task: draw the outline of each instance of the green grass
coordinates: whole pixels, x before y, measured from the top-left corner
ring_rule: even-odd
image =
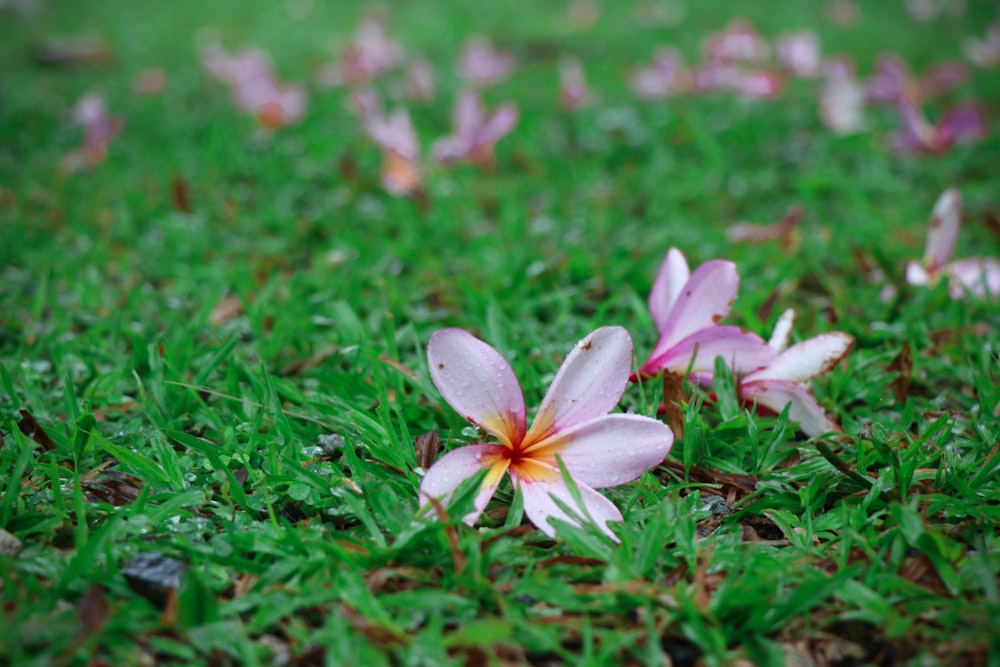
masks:
[[[999,135],[934,158],[890,155],[881,144],[896,122],[891,110],[873,109],[868,133],[834,138],[818,122],[814,82],[795,81],[778,101],[753,103],[722,96],[641,103],[626,89],[627,72],[664,43],[676,43],[693,62],[701,37],[728,21],[731,2],[697,3],[678,26],[644,25],[636,18],[641,3],[605,6],[600,23],[584,33],[567,27],[565,4],[417,1],[393,6],[390,25],[407,50],[427,54],[440,76],[438,97],[412,114],[424,148],[448,130],[451,101],[460,84],[452,64],[466,35],[487,34],[519,56],[519,72],[486,94],[489,105],[512,99],[522,107],[519,128],[499,145],[496,172],[429,168],[427,206],[385,195],[378,183],[379,156],[349,111],[344,91],[314,90],[305,121],[263,140],[197,66],[197,43],[211,27],[230,48],[256,43],[271,52],[284,78],[305,81],[348,38],[364,6],[315,2],[308,21],[289,19],[288,2],[47,3],[30,17],[0,12],[0,205],[4,241],[0,246],[0,526],[25,542],[19,557],[0,556],[0,662],[13,665],[162,664],[390,664],[665,664],[782,664],[811,652],[844,657],[815,664],[983,664],[1000,659],[998,371],[1000,312],[996,302],[950,301],[945,288],[905,288],[889,303],[858,262],[862,257],[900,284],[904,261],[920,256],[930,208],[945,186],[961,188],[967,215],[956,256],[998,255],[1000,243],[981,221],[997,208]],[[664,466],[607,493],[625,515],[617,547],[591,528],[562,527],[555,543],[530,526],[507,484],[476,527],[417,518],[416,436],[436,430],[447,450],[478,437],[438,395],[427,373],[424,349],[431,332],[446,325],[471,329],[509,358],[534,406],[572,344],[601,324],[628,327],[640,361],[656,341],[644,302],[659,262],[673,244],[694,263],[725,256],[738,264],[743,284],[731,320],[766,336],[784,308],[797,309],[796,339],[840,329],[859,341],[847,362],[816,383],[816,395],[850,436],[845,442],[808,442],[784,421],[696,398],[685,407],[685,430]],[[917,69],[960,55],[961,37],[981,34],[994,15],[989,3],[972,3],[967,16],[913,24],[898,3],[862,3],[862,23],[849,29],[823,23],[820,3],[739,4],[766,36],[810,25],[821,32],[825,53],[852,54],[864,75],[881,50],[898,51]],[[126,124],[102,166],[65,177],[58,160],[81,142],[67,109],[95,86]],[[188,564],[175,609],[166,613],[129,589],[121,572],[132,555],[151,550]],[[28,57],[42,37],[100,33],[116,56],[104,69],[40,69]],[[724,229],[736,220],[772,221],[796,204],[806,210],[799,247],[730,245]],[[574,114],[558,110],[556,64],[562,52],[580,56],[599,100]],[[995,118],[1000,96],[996,73],[976,71],[954,98],[982,98]],[[130,92],[133,76],[150,65],[164,68],[170,80],[164,94],[146,99]],[[652,415],[660,390],[656,382],[628,389],[621,407]],[[914,360],[909,390],[897,397],[891,364],[908,345]],[[171,199],[174,179],[187,183],[193,211],[178,212]],[[215,324],[212,313],[227,296],[239,300],[243,313]],[[32,415],[51,442],[27,430],[21,409]],[[330,434],[344,438],[340,449],[321,446]]]

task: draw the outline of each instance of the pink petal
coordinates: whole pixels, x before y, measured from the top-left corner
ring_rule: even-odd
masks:
[[[954,89],[969,79],[968,69],[963,63],[955,61],[937,63],[929,69],[921,78],[920,87],[921,97],[926,100],[946,93]]]
[[[420,484],[421,505],[428,498],[433,498],[447,504],[451,496],[459,485],[486,467],[500,466],[497,470],[491,470],[483,481],[483,486],[474,501],[475,511],[463,517],[463,521],[471,525],[476,521],[493,495],[506,469],[505,458],[506,447],[502,445],[488,445],[481,444],[464,446],[447,453],[430,467]]]
[[[419,155],[419,146],[409,113],[406,109],[397,109],[387,120],[380,117],[374,117],[367,120],[365,127],[369,135],[375,143],[385,150],[392,151],[411,161],[415,161]]]
[[[734,326],[711,326],[695,333],[656,357],[652,357],[640,368],[640,372],[646,374],[655,374],[662,370],[684,373],[690,367],[693,372],[714,372],[715,358],[721,356],[735,373],[746,373],[763,367],[772,362],[776,355],[775,351],[761,338],[757,335]]]
[[[574,425],[605,415],[616,406],[626,387],[632,364],[632,341],[627,331],[622,327],[610,326],[597,329],[577,344],[566,358],[547,392],[527,438],[535,442]]]
[[[662,334],[665,329],[666,323],[679,295],[690,277],[690,270],[683,254],[676,248],[670,248],[655,277],[648,300],[649,309],[657,328]]]
[[[520,482],[519,486],[523,493],[525,513],[535,526],[549,537],[555,538],[555,531],[548,519],[554,518],[579,525],[576,519],[571,517],[559,507],[553,499],[557,498],[566,506],[574,509],[583,517],[589,516],[604,533],[615,542],[620,541],[606,525],[608,521],[622,521],[622,515],[613,503],[595,490],[579,482],[576,485],[580,493],[584,507],[578,509],[572,495],[561,478],[551,482]]]
[[[459,159],[467,153],[469,149],[468,143],[459,137],[445,137],[435,141],[432,147],[432,154],[437,162],[444,163],[452,162]]]
[[[798,383],[807,381],[814,377],[828,372],[834,367],[848,354],[854,343],[854,337],[838,331],[819,335],[790,347],[764,368],[748,375],[744,381],[773,380],[780,380]]]
[[[959,104],[947,111],[937,124],[938,131],[946,142],[968,142],[984,138],[988,133],[988,123],[985,111],[978,105],[973,103]]]
[[[503,137],[510,133],[516,125],[519,117],[519,111],[517,106],[512,104],[502,104],[492,115],[478,130],[476,139],[477,143],[493,144]]]
[[[922,286],[927,285],[932,281],[932,277],[920,262],[911,261],[907,263],[905,270],[905,279],[908,284]]]
[[[994,297],[1000,296],[1000,259],[984,257],[975,257],[955,261],[945,265],[944,270],[951,280],[950,293],[953,298],[962,298],[967,291],[977,298],[984,298],[988,295]]]
[[[758,403],[777,413],[782,412],[786,405],[792,404],[789,410],[789,420],[798,423],[801,430],[809,437],[815,437],[832,432],[839,432],[843,429],[830,419],[806,388],[796,383],[782,380],[764,379],[765,380],[745,381],[741,384],[741,395],[745,401]]]
[[[478,131],[486,119],[481,99],[478,93],[472,90],[467,90],[461,93],[455,104],[452,120],[453,128],[456,136],[470,140]]]
[[[595,488],[616,486],[636,479],[648,469],[654,467],[663,461],[673,444],[673,433],[667,425],[655,419],[635,414],[614,414],[601,417],[572,428],[561,435],[569,441],[561,456],[567,469],[574,479]]]
[[[927,236],[923,260],[924,266],[928,273],[932,274],[938,271],[950,258],[954,249],[957,239],[961,222],[962,199],[960,193],[954,188],[949,188],[942,193],[934,206]]]
[[[887,54],[879,57],[875,71],[869,80],[866,92],[869,101],[875,104],[892,104],[897,102],[903,95],[905,85],[910,76],[908,66],[895,55]]]
[[[486,430],[508,445],[521,442],[525,433],[525,407],[522,390],[511,367],[499,352],[464,329],[449,328],[439,330],[432,335],[428,344],[428,364],[434,384],[452,407],[470,422]]]
[[[703,263],[692,274],[674,301],[669,316],[663,326],[661,338],[653,352],[654,356],[661,354],[694,332],[719,324],[729,313],[739,288],[739,278],[735,264],[726,260],[716,259]]]

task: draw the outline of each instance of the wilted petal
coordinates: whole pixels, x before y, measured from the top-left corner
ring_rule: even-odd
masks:
[[[788,348],[766,367],[747,376],[745,381],[770,380],[782,380],[798,383],[804,382],[818,375],[828,372],[834,367],[848,354],[854,343],[854,337],[840,332],[832,332],[818,335]]]
[[[572,524],[578,524],[577,520],[566,514],[553,499],[554,497],[583,517],[589,516],[608,537],[617,542],[617,538],[606,525],[608,521],[622,521],[622,515],[613,503],[595,490],[581,483],[576,484],[585,508],[578,508],[568,488],[561,478],[550,482],[518,483],[523,495],[525,513],[536,527],[550,537],[555,537],[555,530],[549,522],[551,518],[559,519]]]
[[[522,390],[511,367],[499,352],[464,329],[450,328],[439,330],[432,335],[428,344],[428,364],[434,384],[452,407],[470,422],[485,429],[507,444],[521,441],[525,432],[525,407]]]
[[[739,288],[739,278],[735,264],[726,260],[716,259],[703,263],[692,274],[674,301],[669,315],[662,329],[664,333],[653,352],[653,356],[658,356],[694,332],[719,324],[729,313]]]
[[[695,333],[656,357],[651,357],[640,369],[641,373],[654,374],[662,370],[669,370],[678,373],[684,373],[690,367],[693,372],[713,372],[716,357],[721,356],[734,373],[746,373],[766,366],[775,358],[776,353],[764,340],[757,335],[734,326],[711,326]]]
[[[949,188],[942,193],[934,206],[927,236],[923,261],[925,270],[932,274],[938,271],[950,258],[954,249],[957,239],[961,222],[961,212],[962,202],[960,193],[954,188]]]
[[[668,453],[673,443],[673,433],[667,425],[659,421],[645,416],[629,414],[612,414],[578,425],[559,435],[569,442],[560,454],[567,470],[574,479],[595,488],[616,486],[636,479],[646,470],[660,464]]]
[[[984,298],[988,295],[993,297],[1000,296],[1000,259],[984,257],[975,257],[955,261],[945,265],[944,270],[951,280],[950,293],[953,298],[961,298],[967,291],[977,298]]]
[[[657,329],[663,334],[667,321],[679,295],[690,277],[690,271],[684,255],[676,248],[670,248],[655,277],[648,300],[649,309]]]
[[[507,460],[504,456],[506,449],[503,445],[486,445],[481,444],[464,446],[447,453],[429,468],[420,484],[421,505],[430,497],[447,504],[452,494],[461,483],[473,476],[485,467],[490,469],[483,481],[483,486],[474,501],[475,511],[463,517],[463,521],[471,525],[476,521],[493,495],[507,468]]]
[[[795,320],[796,315],[794,309],[788,309],[783,312],[775,326],[771,337],[768,342],[769,346],[779,353],[783,352],[787,348],[790,338],[791,330]]]
[[[747,402],[754,402],[780,414],[789,403],[789,421],[797,422],[804,433],[810,437],[815,437],[832,432],[839,432],[843,430],[829,417],[810,393],[807,388],[794,382],[772,379],[744,381],[740,388],[742,399]]]
[[[527,438],[528,442],[537,442],[568,427],[603,416],[616,406],[627,384],[632,362],[632,343],[628,332],[622,327],[610,326],[597,329],[577,344],[566,358],[547,392]]]

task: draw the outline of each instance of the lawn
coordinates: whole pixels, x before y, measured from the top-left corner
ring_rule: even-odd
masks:
[[[934,275],[927,286],[906,281],[908,261],[921,259],[935,203],[949,187],[961,194],[961,224],[953,258],[1000,257],[1000,76],[967,60],[965,40],[984,37],[999,17],[992,3],[844,2],[491,2],[420,0],[382,5],[308,0],[144,3],[17,0],[0,4],[0,481],[0,664],[33,665],[1000,665],[1000,288],[985,297]],[[633,340],[616,378],[640,369],[661,336],[646,301],[669,249],[680,249],[694,271],[712,260],[739,275],[739,292],[723,323],[767,340],[786,309],[795,309],[791,344],[840,336],[854,344],[801,386],[835,427],[812,434],[795,410],[751,400],[752,368],[732,370],[722,358],[639,374],[597,412],[673,440],[672,449],[619,484],[593,492],[565,449],[556,460],[551,484],[570,489],[552,524],[539,517],[538,485],[503,480],[473,526],[481,473],[433,500],[419,490],[431,464],[466,446],[504,438],[462,403],[489,393],[505,357],[523,389],[527,420],[599,335]],[[769,42],[797,30],[815,31],[823,57],[848,56],[863,87],[883,53],[895,53],[917,77],[939,63],[964,62],[962,81],[940,94],[906,88],[932,123],[965,103],[989,124],[974,141],[950,141],[939,127],[922,153],[892,149],[901,118],[894,105],[862,104],[862,125],[840,134],[826,125],[817,101],[830,76],[783,73],[774,57],[736,69],[780,76],[785,86],[772,98],[687,87],[655,99],[635,92],[629,80],[662,46],[677,49],[687,71],[704,60],[705,40],[741,16]],[[514,58],[513,72],[480,86],[487,111],[516,104],[517,124],[488,151],[443,164],[435,160],[435,139],[452,134],[452,104],[468,85],[457,59],[474,35]],[[253,46],[269,52],[279,79],[309,96],[302,115],[275,122],[272,105],[248,112],[202,60],[212,45],[232,54]],[[323,84],[366,17],[381,22],[407,55],[365,83]],[[415,181],[395,193],[383,179],[383,153],[358,93],[373,90],[385,116],[408,108],[420,154],[401,156]],[[467,380],[440,378],[450,347],[428,348],[434,332],[464,328],[496,351],[476,345]],[[88,149],[73,107],[90,92],[104,100],[106,141]],[[580,63],[590,93],[579,107],[560,103],[560,71],[570,58]],[[408,98],[406,69],[418,56],[428,63],[436,84],[425,100]],[[588,520],[580,494],[597,494],[622,521]],[[608,474],[645,445],[612,435]],[[751,243],[734,237],[733,224],[750,222],[775,237]],[[724,293],[714,281],[690,300],[692,310]],[[600,392],[614,383],[608,370],[579,391]],[[781,229],[766,226],[797,210],[802,219]],[[918,21],[909,4],[943,11]]]

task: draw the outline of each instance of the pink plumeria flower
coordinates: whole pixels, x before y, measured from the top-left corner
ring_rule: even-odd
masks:
[[[568,110],[578,108],[586,104],[590,96],[590,92],[587,85],[582,64],[576,59],[562,59],[559,64],[559,75],[560,79],[559,96],[560,103],[563,108]]]
[[[906,281],[914,286],[933,284],[945,276],[949,283],[949,293],[954,300],[962,298],[968,293],[977,298],[995,297],[1000,296],[1000,258],[978,257],[949,261],[955,247],[961,223],[961,195],[955,188],[949,188],[938,199],[932,213],[923,259],[919,262],[914,261],[907,264],[905,274]]]
[[[472,526],[481,514],[507,472],[523,496],[525,513],[535,526],[552,538],[555,534],[550,518],[579,524],[556,503],[556,499],[572,509],[576,504],[558,466],[558,456],[582,496],[581,515],[590,517],[604,533],[617,542],[606,522],[623,520],[617,506],[593,489],[620,485],[633,480],[663,460],[674,442],[670,429],[658,420],[634,414],[608,414],[617,404],[627,384],[632,361],[632,342],[623,327],[600,327],[577,344],[564,361],[546,395],[530,428],[526,427],[526,411],[522,390],[512,369],[500,353],[465,330],[453,328],[436,331],[428,344],[428,363],[433,382],[449,404],[467,420],[499,440],[499,444],[472,444],[449,452],[429,468],[420,485],[421,496],[445,501],[462,482],[484,469],[488,471],[474,502],[474,510],[462,519]]]
[[[865,91],[854,75],[854,64],[849,58],[839,57],[825,63],[826,78],[820,92],[819,100],[821,117],[825,125],[836,134],[841,135],[853,134],[865,128],[866,122],[864,117]]]
[[[1000,20],[989,26],[984,39],[969,38],[963,41],[963,52],[969,61],[981,68],[990,69],[1000,67]]]
[[[720,324],[730,311],[739,288],[739,274],[731,261],[716,259],[703,263],[692,274],[682,253],[671,247],[654,281],[649,297],[649,309],[661,337],[648,358],[639,369],[639,377],[650,377],[665,371],[682,374],[689,370],[698,373],[713,373],[716,358],[721,356],[735,373],[744,373],[764,367],[773,360],[775,353],[760,336],[734,326]]]
[[[83,147],[66,155],[61,162],[61,167],[64,172],[69,173],[85,167],[98,165],[104,160],[111,141],[121,130],[123,124],[120,118],[109,113],[103,96],[95,92],[90,92],[83,96],[72,109],[71,115],[72,121],[84,130],[84,142]]]
[[[382,72],[396,68],[402,63],[405,55],[401,46],[388,33],[384,24],[377,19],[367,18],[359,24],[352,40],[343,48],[337,61],[322,67],[316,78],[320,85],[327,87],[353,86],[369,82]]]
[[[374,96],[357,95],[355,103],[361,113],[364,129],[373,142],[381,148],[384,156],[381,174],[383,185],[390,194],[397,195],[412,194],[420,188],[422,182],[419,161],[419,143],[408,111],[404,108],[398,109],[388,116],[383,115]]]
[[[495,162],[495,146],[498,140],[510,133],[516,125],[519,113],[517,107],[512,104],[501,105],[491,116],[486,113],[479,94],[472,90],[466,90],[457,99],[453,114],[454,135],[437,140],[433,148],[434,158],[443,163],[464,160],[482,168],[491,168]]]
[[[692,85],[691,74],[684,69],[683,61],[678,53],[674,49],[664,48],[657,51],[648,65],[635,69],[630,76],[630,86],[635,93],[641,97],[651,99],[661,98],[677,93],[689,91]]]
[[[777,57],[782,66],[793,75],[805,78],[814,78],[820,75],[821,67],[820,41],[816,33],[809,30],[805,30],[777,37],[775,45]]]
[[[901,126],[898,132],[889,138],[889,147],[897,152],[910,153],[918,152],[944,154],[958,143],[968,143],[984,138],[989,132],[985,113],[977,103],[962,103],[948,109],[936,124],[931,124],[916,104],[904,96],[898,101],[897,106],[901,121]]]
[[[729,23],[723,31],[711,34],[704,40],[703,51],[706,59],[715,62],[727,62],[740,61],[752,63],[759,63],[767,60],[770,56],[771,51],[769,43],[762,37],[751,23],[744,19],[735,19]]]
[[[467,42],[461,54],[459,67],[462,75],[470,85],[481,88],[491,86],[507,78],[513,71],[515,67],[515,58],[508,52],[495,49],[489,40],[481,38],[473,38]]]
[[[809,437],[817,437],[827,433],[843,431],[839,425],[830,418],[811,394],[809,384],[813,378],[828,372],[845,358],[853,346],[854,338],[846,333],[834,332],[820,334],[788,348],[788,344],[795,313],[788,309],[779,319],[768,345],[777,353],[773,360],[765,367],[743,376],[739,383],[740,398],[745,403],[762,406],[779,415],[789,405],[789,420],[798,423],[802,431]]]
[[[898,103],[903,96],[918,104],[949,92],[968,80],[969,74],[966,65],[956,61],[947,61],[936,64],[929,69],[918,79],[912,75],[907,65],[898,57],[892,54],[883,54],[877,59],[875,69],[865,89],[869,103],[889,105]]]
[[[423,58],[417,58],[407,67],[405,95],[413,102],[423,103],[431,101],[434,97],[436,89],[436,83],[434,71],[429,62]]]
[[[201,63],[210,76],[230,86],[236,107],[254,116],[262,127],[271,129],[296,123],[304,114],[309,99],[304,86],[286,85],[279,81],[267,53],[257,48],[249,48],[232,55],[217,46],[211,46],[203,54]]]

